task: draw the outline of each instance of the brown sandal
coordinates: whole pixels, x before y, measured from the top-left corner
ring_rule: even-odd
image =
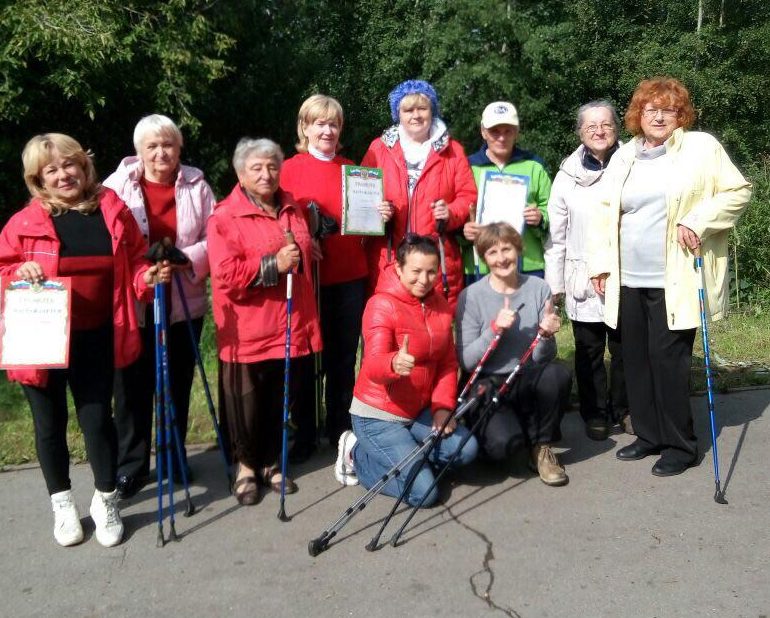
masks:
[[[233,483],[232,492],[236,499],[240,505],[248,506],[257,504],[259,501],[259,490],[258,479],[254,476],[247,476],[237,480]],[[236,491],[240,488],[246,486],[252,486],[252,489],[246,489],[241,492]]]
[[[280,468],[274,466],[265,468],[262,471],[261,479],[264,486],[270,488],[274,493],[281,493],[281,472]],[[287,476],[285,484],[285,494],[292,494],[297,492],[298,488],[295,482]]]

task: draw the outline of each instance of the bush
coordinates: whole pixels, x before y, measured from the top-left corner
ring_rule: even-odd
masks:
[[[764,308],[770,308],[770,245],[766,242],[770,234],[770,157],[764,157],[759,161],[748,166],[745,171],[747,176],[753,184],[752,199],[731,235],[732,254],[731,258],[731,303],[735,309],[745,310],[744,303],[748,304],[750,309],[760,311]]]

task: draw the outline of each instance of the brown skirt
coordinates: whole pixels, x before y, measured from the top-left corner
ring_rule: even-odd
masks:
[[[254,363],[232,363],[220,361],[219,382],[219,401],[222,430],[229,445],[232,463],[240,462],[254,470],[278,464],[281,450],[284,391],[284,359],[273,359]],[[312,355],[291,359],[290,368],[289,401],[290,413],[296,416],[295,410],[312,405],[312,401],[306,401],[306,384],[308,379],[312,380]]]

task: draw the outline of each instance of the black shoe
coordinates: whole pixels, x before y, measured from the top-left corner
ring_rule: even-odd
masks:
[[[661,477],[672,476],[680,474],[695,464],[695,460],[688,462],[683,462],[671,458],[661,457],[654,465],[651,471],[653,475]]]
[[[599,441],[605,440],[609,437],[610,429],[608,422],[603,417],[595,417],[586,421],[586,427],[585,429],[587,437],[592,440]]]
[[[289,463],[294,464],[300,464],[306,462],[316,450],[315,444],[306,442],[296,442],[289,451],[288,456]]]
[[[120,475],[117,480],[116,487],[119,499],[127,499],[134,496],[147,484],[149,480],[147,476],[136,477],[125,475]]]
[[[660,449],[638,439],[636,441],[629,445],[618,450],[616,453],[617,458],[624,461],[639,460],[651,455],[660,453]]]

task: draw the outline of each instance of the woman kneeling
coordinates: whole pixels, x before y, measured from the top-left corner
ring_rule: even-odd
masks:
[[[475,242],[477,250],[489,267],[490,274],[461,292],[457,310],[458,353],[464,370],[471,371],[480,360],[496,334],[503,332],[497,348],[486,363],[482,374],[492,378],[493,382],[500,382],[519,364],[519,359],[539,332],[543,337],[532,353],[532,362],[523,366],[519,376],[514,383],[509,397],[482,424],[477,434],[485,454],[492,460],[510,459],[515,451],[525,446],[531,447],[532,466],[545,484],[558,486],[568,483],[566,472],[551,449],[551,444],[561,439],[560,422],[567,403],[571,384],[570,372],[564,366],[551,362],[556,356],[556,343],[552,336],[560,329],[560,317],[552,310],[550,287],[542,279],[518,273],[518,263],[522,248],[521,235],[507,223],[495,223],[483,227]]]
[[[335,473],[336,479],[347,486],[361,482],[368,489],[407,455],[435,429],[441,427],[455,406],[457,374],[457,365],[451,330],[452,316],[449,304],[434,288],[439,269],[438,247],[431,237],[408,235],[398,248],[396,265],[387,267],[378,281],[376,292],[367,304],[363,318],[364,353],[361,370],[355,386],[351,410],[354,435],[348,431],[341,435]],[[467,430],[451,419],[446,426],[442,440],[429,457],[432,465],[445,465],[467,434]],[[416,506],[425,496],[424,507],[436,502],[438,492],[434,489],[426,496],[434,479],[432,466],[424,466],[419,471],[404,500]],[[401,495],[413,466],[421,464],[419,458],[384,486],[383,493],[394,497]],[[477,443],[471,436],[454,462],[458,467],[470,463],[477,454]]]

